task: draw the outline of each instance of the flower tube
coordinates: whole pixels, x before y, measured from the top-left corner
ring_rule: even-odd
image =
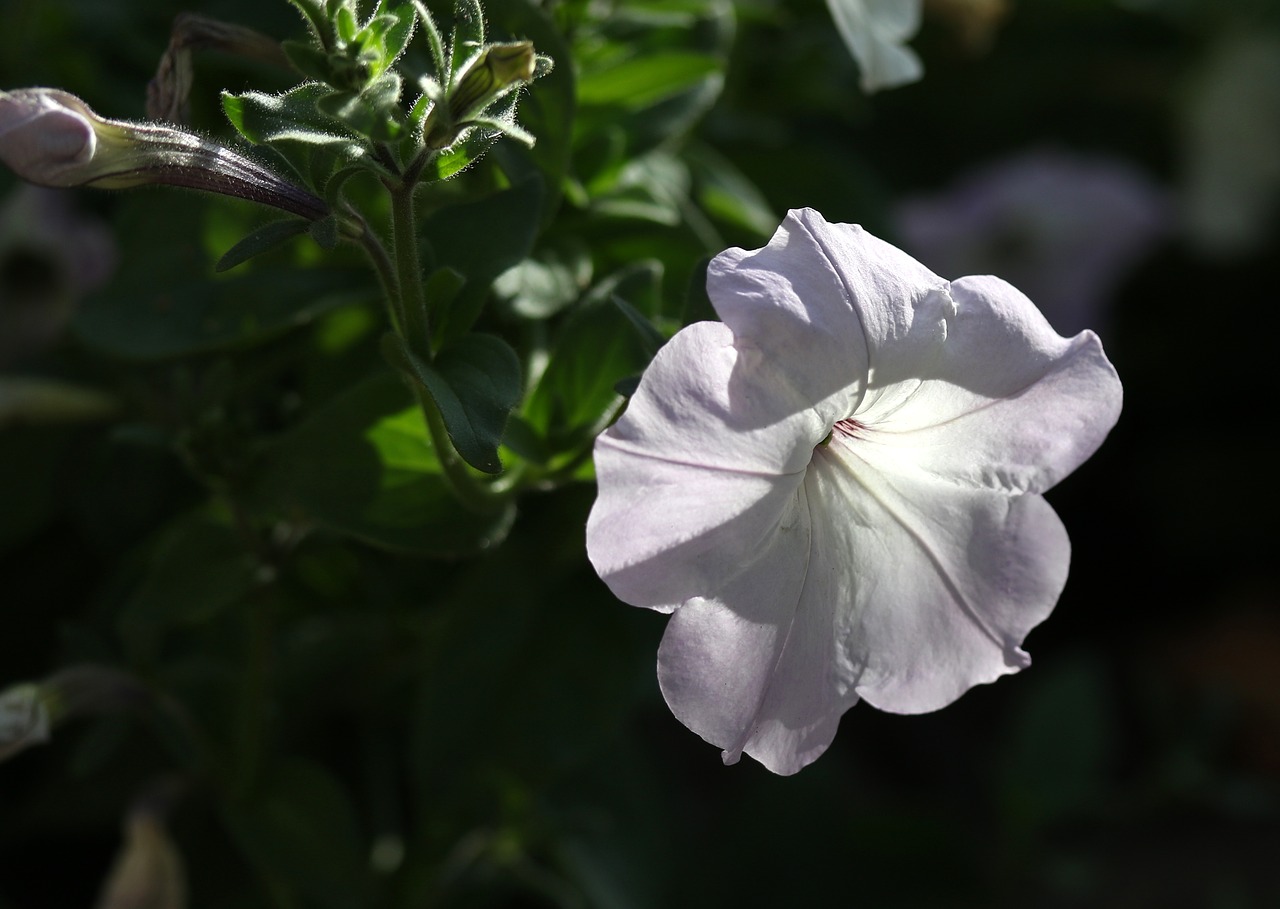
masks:
[[[110,189],[128,188],[151,184],[172,185],[233,196],[283,209],[314,221],[328,214],[323,200],[277,176],[273,171],[218,143],[172,126],[103,119],[75,95],[53,88],[26,88],[0,93],[0,160],[25,181],[47,187],[87,186]]]

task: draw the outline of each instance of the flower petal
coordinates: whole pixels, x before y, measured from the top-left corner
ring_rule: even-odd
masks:
[[[994,277],[968,277],[952,283],[951,292],[958,306],[945,343],[917,381],[899,383],[880,397],[868,396],[856,418],[871,429],[865,441],[891,449],[877,462],[888,472],[911,466],[952,482],[1013,492],[1043,492],[1084,462],[1099,447],[1118,418],[1122,396],[1121,384],[1096,335],[1088,331],[1068,340],[1058,335],[1032,303],[1012,286]]]
[[[708,267],[708,292],[717,312],[732,331],[740,348],[755,347],[777,370],[778,379],[792,386],[798,399],[818,408],[832,423],[851,414],[870,385],[885,385],[904,375],[918,374],[923,364],[931,361],[946,336],[946,321],[955,310],[944,281],[912,258],[853,224],[828,224],[817,211],[806,209],[791,211],[767,246],[754,252],[733,248],[715,257]]]
[[[861,439],[837,439],[818,451],[805,483],[814,525],[814,554],[809,571],[825,583],[812,594],[839,599],[838,663],[860,696],[879,709],[903,713],[926,712],[944,707],[972,687],[1029,665],[1029,658],[1020,648],[1025,635],[1050,614],[1066,581],[1071,549],[1065,530],[1052,508],[1038,495],[1015,496],[953,485],[921,473],[913,477],[885,472],[881,463],[860,456]]]
[[[827,0],[827,5],[844,42],[859,66],[863,90],[869,93],[884,88],[890,88],[916,81],[923,75],[923,69],[919,59],[912,50],[901,45],[918,31],[921,18],[921,0]]]
[[[815,411],[805,408],[753,353],[739,354],[729,330],[720,323],[701,323],[685,328],[657,353],[622,418],[598,438],[594,455],[600,491],[587,524],[587,553],[599,574],[622,601],[669,612],[687,598],[718,588],[736,575],[777,524],[786,504],[800,483],[813,448],[826,434],[829,427]]]
[[[773,532],[757,559],[713,598],[693,598],[672,615],[659,651],[658,676],[665,699],[676,717],[708,741],[722,748],[725,763],[735,763],[744,751],[778,774],[793,774],[820,756],[833,740],[840,717],[858,698],[848,685],[839,685],[833,673],[837,600],[810,594],[812,548],[808,506],[803,489],[795,493],[785,516]]]

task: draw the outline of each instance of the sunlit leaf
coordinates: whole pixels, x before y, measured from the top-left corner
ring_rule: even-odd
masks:
[[[508,416],[521,397],[521,365],[518,356],[504,341],[492,335],[470,334],[443,348],[433,363],[427,364],[402,347],[394,358],[399,361],[396,365],[422,384],[440,411],[451,441],[463,459],[476,468],[488,473],[498,473],[503,468],[497,454]]]
[[[473,553],[497,544],[510,529],[514,508],[481,517],[461,508],[443,478],[426,432],[423,416],[402,382],[387,372],[349,389],[292,430],[265,447],[250,490],[253,508],[295,522],[310,524],[386,549],[447,558]]]

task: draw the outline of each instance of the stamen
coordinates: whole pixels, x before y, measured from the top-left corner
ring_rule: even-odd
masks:
[[[836,433],[848,438],[859,438],[861,431],[865,430],[865,425],[854,419],[850,418],[846,418],[835,423],[833,427],[833,434]]]

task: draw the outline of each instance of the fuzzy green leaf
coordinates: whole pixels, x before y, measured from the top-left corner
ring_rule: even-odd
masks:
[[[405,370],[424,387],[440,412],[454,447],[468,464],[486,473],[499,473],[502,468],[498,450],[509,414],[521,398],[521,365],[518,357],[506,342],[492,335],[471,334],[443,349],[432,364],[427,364],[402,347],[395,357],[398,367]]]
[[[231,269],[253,257],[276,247],[308,230],[310,222],[300,219],[273,220],[258,228],[231,247],[216,263],[215,270],[221,272]]]

